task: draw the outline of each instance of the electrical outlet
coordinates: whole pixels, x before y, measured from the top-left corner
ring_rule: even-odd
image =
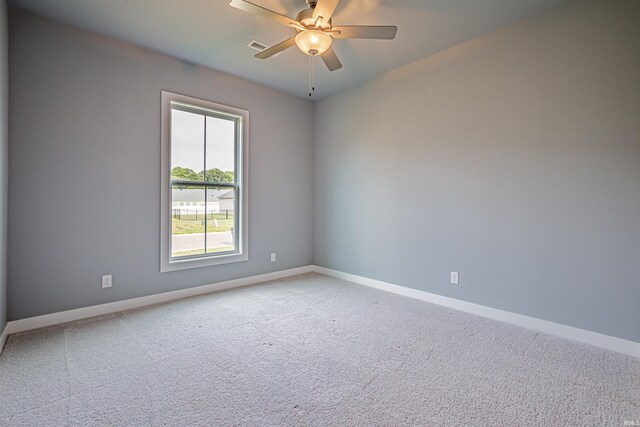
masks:
[[[459,283],[459,273],[457,272],[451,272],[450,275],[450,283],[453,284],[458,285]]]
[[[112,287],[112,275],[108,274],[110,275],[103,275],[102,278],[102,288],[108,288]]]
[[[274,251],[274,253],[271,253],[270,257],[270,261],[273,263],[274,261],[275,263],[277,259],[277,255]]]

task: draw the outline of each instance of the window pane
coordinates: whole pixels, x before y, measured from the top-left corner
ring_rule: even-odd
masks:
[[[232,251],[236,251],[235,238],[236,229],[235,220],[235,190],[228,188],[209,188],[207,191],[207,204],[211,206],[208,211],[207,224],[207,253],[211,253]]]
[[[172,185],[172,257],[196,255],[205,253],[205,187],[200,187]]]
[[[211,117],[207,117],[206,120],[206,181],[227,182],[234,182],[235,156],[235,121]]]
[[[171,128],[171,180],[179,180],[198,181],[203,179],[197,175],[202,172],[204,168],[204,116],[188,112],[172,109]]]

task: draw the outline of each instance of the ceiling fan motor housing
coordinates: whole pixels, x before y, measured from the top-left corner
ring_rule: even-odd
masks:
[[[308,29],[315,28],[316,22],[313,16],[313,12],[314,12],[313,8],[309,8],[302,11],[296,16],[296,20],[303,26]],[[332,20],[330,19],[326,22],[322,21],[318,29],[325,31],[331,30],[332,26]],[[296,29],[299,33],[302,30]]]

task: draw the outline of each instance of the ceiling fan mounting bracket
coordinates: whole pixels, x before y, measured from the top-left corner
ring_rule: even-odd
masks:
[[[313,9],[314,8],[315,8],[317,4],[317,0],[306,0],[307,3],[309,7]]]

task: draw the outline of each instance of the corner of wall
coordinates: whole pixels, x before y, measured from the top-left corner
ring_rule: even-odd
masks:
[[[312,112],[313,117],[312,124],[312,152],[311,165],[312,169],[311,192],[311,231],[310,235],[311,241],[310,240],[311,250],[311,264],[314,265],[316,261],[316,214],[316,191],[317,169],[316,163],[317,151],[317,142],[318,136],[316,132],[317,110],[318,101],[313,101]]]
[[[0,0],[0,335],[0,352],[4,343],[4,330],[6,325],[7,313],[6,305],[7,255],[6,247],[7,225],[7,199],[8,177],[8,30],[7,5],[6,0]]]

